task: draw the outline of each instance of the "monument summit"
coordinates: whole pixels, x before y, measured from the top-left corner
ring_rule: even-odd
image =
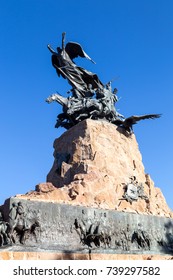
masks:
[[[132,126],[142,120],[159,118],[161,114],[150,114],[138,116],[134,115],[127,118],[117,112],[115,105],[118,101],[117,89],[112,87],[111,81],[105,84],[101,81],[97,75],[77,65],[73,60],[79,56],[95,63],[83,49],[79,43],[73,42],[65,42],[65,33],[62,33],[62,45],[55,50],[48,44],[48,48],[51,53],[51,61],[59,78],[65,79],[69,85],[68,93],[54,93],[45,100],[49,103],[56,101],[62,106],[62,111],[57,117],[55,128],[63,127],[67,130],[54,141],[54,161],[52,167],[47,175],[46,182],[37,184],[34,190],[22,195],[17,195],[6,200],[0,207],[0,259],[122,259],[171,259],[173,254],[173,213],[169,208],[160,189],[155,186],[149,174],[145,174],[141,156]]]
[[[56,71],[58,76],[67,80],[71,87],[67,93],[71,95],[67,98],[66,98],[56,93],[48,97],[46,101],[49,103],[55,101],[62,105],[63,109],[63,113],[59,114],[57,118],[57,122],[55,126],[56,127],[62,126],[68,129],[82,121],[89,118],[95,120],[104,120],[124,128],[127,132],[132,133],[132,125],[143,119],[152,119],[160,117],[160,114],[153,114],[141,116],[132,116],[126,119],[116,111],[115,104],[118,100],[116,95],[117,89],[112,90],[111,81],[104,85],[100,80],[96,74],[91,72],[76,65],[73,60],[74,59],[79,56],[88,59],[92,62],[95,63],[85,52],[78,43],[70,42],[65,45],[65,32],[62,35],[62,47],[57,47],[57,52],[52,49],[48,44],[48,48],[52,54],[52,64]]]

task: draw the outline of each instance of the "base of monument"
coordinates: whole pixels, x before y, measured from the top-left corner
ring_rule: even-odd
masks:
[[[132,213],[81,206],[75,206],[67,204],[20,199],[17,197],[13,197],[6,201],[2,208],[3,215],[6,222],[12,225],[14,229],[11,233],[11,242],[8,237],[0,248],[0,259],[95,259],[145,259],[149,258],[166,259],[173,257],[173,219],[169,218],[150,215],[143,215]],[[24,212],[23,216],[19,217],[18,220],[12,221],[8,218],[10,211],[14,210],[15,205],[22,205]]]
[[[87,251],[87,250],[82,252],[78,251],[74,252],[75,251],[42,251],[37,249],[37,251],[32,251],[31,248],[25,248],[25,251],[15,248],[10,248],[9,250],[3,249],[0,253],[0,260],[173,260],[173,255],[167,254],[156,254],[153,252],[146,252],[142,254],[130,252],[124,253],[112,253],[105,252],[100,253],[97,251]]]

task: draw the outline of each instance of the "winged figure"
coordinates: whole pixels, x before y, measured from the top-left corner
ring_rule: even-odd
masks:
[[[138,121],[148,119],[155,119],[161,117],[161,114],[149,114],[145,115],[142,115],[138,116],[134,115],[130,117],[129,117],[124,120],[119,119],[115,121],[115,125],[116,124],[124,128],[127,132],[132,133],[133,131],[133,125],[137,123]]]
[[[92,63],[96,64],[86,53],[82,48],[81,45],[75,42],[68,42],[65,47],[65,50],[68,54],[71,59],[72,60],[77,57],[79,56],[85,58],[86,58],[92,62]]]
[[[92,97],[92,90],[98,89],[99,88],[103,88],[104,86],[100,80],[99,79],[97,75],[78,66],[74,63],[73,59],[79,56],[83,57],[88,59],[94,63],[94,61],[85,53],[80,44],[72,42],[67,43],[65,47],[65,33],[62,33],[62,48],[58,47],[57,48],[57,52],[56,52],[52,49],[50,45],[48,45],[48,48],[52,54],[52,64],[56,70],[57,73],[59,77],[61,76],[65,79],[67,79],[69,83],[72,87],[77,96],[86,97],[84,96],[90,92]]]
[[[80,44],[75,42],[68,42],[65,46],[65,31],[62,35],[62,46],[57,48],[55,52],[49,44],[48,48],[52,55],[52,64],[56,71],[58,76],[67,80],[72,87],[69,92],[73,93],[69,98],[65,98],[56,93],[47,99],[48,102],[56,101],[62,105],[64,110],[63,114],[58,115],[58,126],[59,124],[67,129],[86,118],[99,119],[105,119],[112,123],[125,129],[130,135],[133,131],[133,125],[141,120],[148,119],[155,119],[160,117],[160,114],[152,114],[137,116],[134,115],[130,117],[125,118],[116,111],[115,104],[118,100],[115,95],[117,90],[112,91],[111,82],[110,82],[105,85],[101,82],[96,74],[76,65],[73,60],[79,56],[87,59],[94,63],[90,56],[85,52]]]

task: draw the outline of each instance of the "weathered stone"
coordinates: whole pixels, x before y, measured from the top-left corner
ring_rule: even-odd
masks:
[[[6,252],[2,251],[4,252],[0,252],[0,260],[173,260],[173,257],[169,255],[151,255],[149,254],[143,255],[127,254],[129,255],[121,254],[108,254],[88,253],[68,253],[58,252],[54,253],[48,252]]]
[[[25,204],[28,211],[38,214],[39,225],[38,229],[39,237],[33,242],[33,235],[28,241],[28,247],[34,242],[44,251],[56,250],[57,254],[25,252],[25,247],[21,247],[23,252],[0,252],[0,259],[125,259],[163,259],[157,254],[172,253],[173,225],[173,214],[167,205],[164,197],[160,189],[155,187],[149,175],[145,173],[141,155],[134,134],[128,137],[114,125],[104,121],[85,120],[67,131],[54,142],[54,153],[55,161],[47,177],[47,182],[36,185],[35,190],[23,195],[17,195],[5,203],[1,208],[6,221],[8,221],[9,211],[13,201],[21,201]],[[125,196],[128,184],[132,182],[133,177],[136,183],[142,184],[142,196],[128,201]],[[98,250],[85,252],[87,246]],[[135,252],[138,256],[129,253],[129,247],[131,253]],[[144,237],[140,241],[142,233]],[[18,247],[14,251],[20,251]],[[164,259],[170,259],[165,255]],[[141,254],[145,251],[145,255]]]
[[[141,155],[134,134],[128,137],[118,130],[116,126],[105,121],[94,121],[89,119],[80,123],[67,131],[54,142],[54,152],[55,160],[52,168],[47,177],[48,182],[37,186],[35,192],[29,194],[30,199],[47,199],[66,202],[75,205],[80,205],[91,206],[108,209],[115,209],[119,211],[125,211],[170,217],[173,217],[173,213],[169,208],[160,190],[154,186],[154,184],[149,175],[145,173]],[[135,176],[137,181],[143,184],[145,194],[150,198],[148,202],[140,198],[136,201],[131,203],[122,200],[125,189],[132,176]],[[61,155],[68,155],[68,162],[62,162],[61,169],[57,171],[57,155],[63,158]],[[57,188],[52,188],[51,182]]]
[[[47,193],[51,192],[55,190],[55,188],[52,183],[43,183],[36,185],[36,187],[35,188],[36,192],[43,193]]]

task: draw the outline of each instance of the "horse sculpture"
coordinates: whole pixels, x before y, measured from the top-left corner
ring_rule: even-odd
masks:
[[[72,88],[67,93],[72,93],[71,97],[65,98],[58,94],[54,94],[45,99],[49,103],[56,101],[63,106],[63,112],[57,116],[56,128],[61,127],[68,129],[80,122],[88,118],[96,120],[102,119],[114,124],[122,129],[118,129],[127,136],[131,135],[133,132],[132,126],[141,120],[159,118],[161,114],[154,114],[138,116],[133,116],[126,118],[115,110],[115,104],[118,100],[116,93],[117,93],[117,89],[112,90],[111,84],[112,80],[105,84],[103,84],[96,74],[76,65],[73,60],[79,56],[83,58],[86,58],[93,62],[94,62],[84,51],[80,44],[72,42],[68,42],[65,46],[65,31],[62,34],[62,47],[57,47],[57,53],[48,43],[48,48],[52,55],[51,59],[53,67],[56,69],[58,76],[66,79]]]
[[[16,243],[17,239],[21,244],[25,244],[26,239],[28,239],[30,235],[34,236],[34,237],[37,243],[37,236],[35,231],[40,225],[40,224],[37,217],[33,217],[29,219],[27,218],[24,219],[22,218],[17,219],[13,225],[10,230],[10,234],[12,242],[15,243]]]
[[[59,114],[57,118],[56,128],[62,126],[68,129],[70,127],[85,119],[89,118],[94,119],[103,118],[101,119],[106,119],[111,122],[115,122],[117,119],[121,120],[125,118],[117,112],[114,106],[114,104],[117,100],[115,96],[110,89],[102,88],[96,92],[96,98],[87,97],[83,97],[77,98],[73,96],[66,98],[57,93],[49,96],[46,100],[46,102],[50,103],[55,101],[59,103],[59,104],[63,106],[63,113]]]

